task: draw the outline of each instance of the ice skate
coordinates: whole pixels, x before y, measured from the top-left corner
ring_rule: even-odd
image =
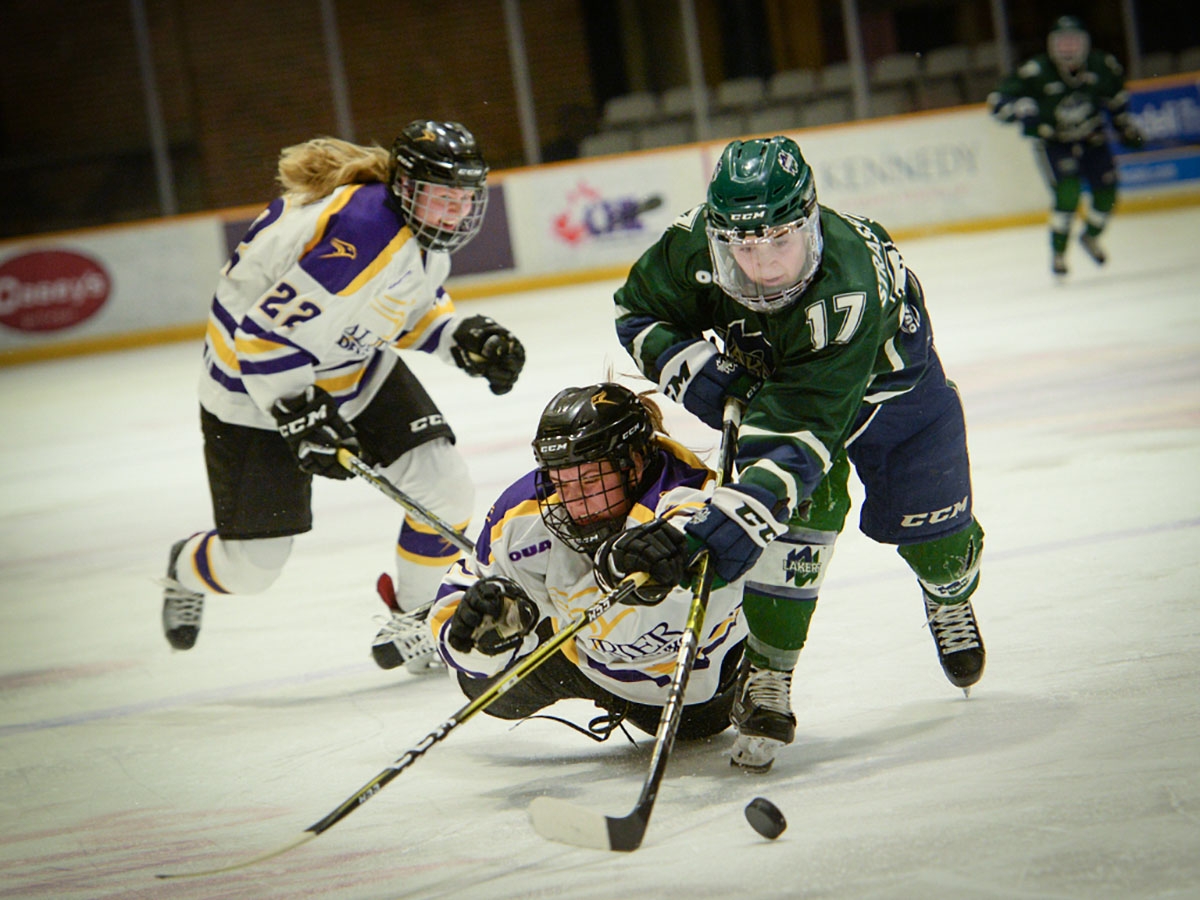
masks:
[[[390,576],[385,573],[380,576],[376,586],[380,597],[390,610],[391,615],[377,634],[372,645],[372,655],[377,665],[384,669],[392,669],[402,665],[412,674],[424,674],[445,669],[445,665],[436,652],[431,632],[427,623],[428,607],[408,612],[401,611],[395,596],[394,585]]]
[[[738,733],[731,755],[731,764],[753,772],[765,773],[769,771],[779,748],[791,743],[795,736],[796,720],[790,704],[791,673],[756,667],[744,658],[739,675],[737,693],[730,715],[731,721]]]
[[[1099,235],[1090,235],[1085,232],[1080,237],[1079,243],[1091,259],[1098,265],[1104,265],[1107,259],[1105,249],[1099,244]]]
[[[177,562],[187,538],[174,544],[171,549],[166,577],[160,581],[164,588],[162,614],[162,623],[165,636],[174,649],[185,650],[192,648],[197,640],[204,603],[204,594],[184,587],[177,579]]]
[[[969,600],[951,604],[941,604],[926,596],[925,601],[928,627],[935,641],[940,662],[947,677],[952,684],[963,689],[969,697],[969,688],[981,679],[985,664],[985,648]]]
[[[1052,273],[1056,276],[1065,276],[1068,272],[1065,257],[1065,253],[1055,252],[1052,257],[1052,266],[1051,264]]]

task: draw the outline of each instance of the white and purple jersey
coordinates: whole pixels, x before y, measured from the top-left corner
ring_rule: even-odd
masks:
[[[429,620],[441,655],[451,668],[477,678],[490,676],[537,648],[537,636],[531,633],[514,652],[490,657],[477,652],[459,653],[446,642],[447,628],[466,588],[483,577],[502,576],[516,581],[537,604],[542,618],[550,618],[557,630],[601,598],[590,558],[567,547],[548,530],[542,520],[535,491],[536,472],[531,472],[507,488],[491,507],[473,558],[458,560],[445,576]],[[616,605],[563,646],[562,652],[593,682],[616,695],[638,703],[660,705],[665,702],[692,597],[690,589],[676,588],[657,606]],[[624,527],[633,527],[667,515],[679,528],[704,502],[712,475],[694,455],[673,441],[658,437],[660,472],[629,512]],[[748,633],[740,613],[741,583],[711,591],[695,664],[684,700],[690,704],[705,702],[715,695],[724,658]]]
[[[412,349],[435,353],[452,363],[449,348],[457,321],[452,303],[442,286],[451,269],[447,253],[423,251],[388,198],[389,186],[379,183],[343,185],[319,201],[303,205],[286,196],[276,199],[258,216],[222,271],[209,316],[199,394],[202,406],[224,422],[265,429],[277,427],[269,411],[275,400],[300,394],[314,383],[337,399],[343,417],[350,420],[368,404],[397,361],[391,350]]]

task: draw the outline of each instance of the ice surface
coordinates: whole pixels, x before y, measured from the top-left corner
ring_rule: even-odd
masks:
[[[728,733],[702,746],[677,745],[642,849],[627,855],[567,848],[538,838],[526,818],[530,799],[549,794],[620,816],[632,807],[647,768],[651,739],[595,745],[552,721],[511,726],[479,715],[453,732],[362,808],[306,846],[255,867],[207,879],[156,882],[154,873],[215,867],[291,842],[464,704],[450,680],[376,670],[369,658],[376,575],[388,567],[399,511],[365,483],[318,483],[315,530],[301,538],[281,580],[263,596],[210,598],[196,649],[173,654],[160,633],[158,586],[172,541],[211,522],[194,398],[200,351],[189,344],[0,369],[0,898],[540,897],[1107,898],[1200,896],[1200,490],[1200,210],[1116,216],[1106,240],[1111,262],[1099,270],[1073,245],[1068,281],[1052,284],[1043,228],[908,241],[901,248],[927,290],[941,355],[966,400],[978,514],[987,532],[983,582],[974,604],[989,651],[987,674],[967,701],[940,673],[914,581],[895,552],[846,529],[795,677],[798,738],[765,777],[730,770]],[[539,409],[560,387],[633,371],[612,335],[609,282],[463,304],[511,325],[528,345],[529,369],[513,393],[498,399],[457,372],[420,358],[415,365],[455,426],[478,486],[477,523],[496,492],[531,464],[528,444]],[[789,819],[787,833],[770,843],[748,827],[741,810],[757,794],[771,799]],[[683,442],[709,453],[715,435],[672,408],[668,419]],[[591,707],[564,703],[556,710],[584,720]]]

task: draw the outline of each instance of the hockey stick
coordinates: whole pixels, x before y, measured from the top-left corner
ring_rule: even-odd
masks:
[[[633,573],[581,613],[565,627],[513,666],[494,677],[491,684],[479,696],[462,707],[327,815],[308,827],[298,839],[267,853],[222,867],[187,873],[161,873],[155,876],[160,879],[173,879],[214,875],[244,868],[277,857],[310,841],[336,824],[372,797],[456,728],[489,706],[547,660],[561,647],[615,604],[620,602],[648,579],[646,573]]]
[[[338,453],[338,461],[342,466],[370,484],[401,506],[440,536],[457,547],[469,556],[474,553],[474,544],[465,536],[415,500],[403,492],[376,471],[359,457],[346,448],[339,448]]]
[[[533,799],[530,808],[531,821],[535,830],[545,838],[573,845],[596,849],[631,852],[641,845],[666,768],[682,714],[684,693],[696,658],[714,573],[706,553],[700,560],[696,587],[679,649],[666,703],[658,726],[650,767],[639,797],[630,813],[621,817],[608,816],[559,798],[544,796]],[[722,436],[715,486],[720,487],[732,474],[734,452],[742,405],[734,399],[725,404]]]

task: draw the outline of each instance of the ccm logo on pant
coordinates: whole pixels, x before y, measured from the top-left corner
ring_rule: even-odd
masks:
[[[901,527],[917,527],[928,524],[936,524],[956,517],[966,511],[969,498],[965,496],[962,500],[948,507],[931,512],[908,514],[902,516]]]

